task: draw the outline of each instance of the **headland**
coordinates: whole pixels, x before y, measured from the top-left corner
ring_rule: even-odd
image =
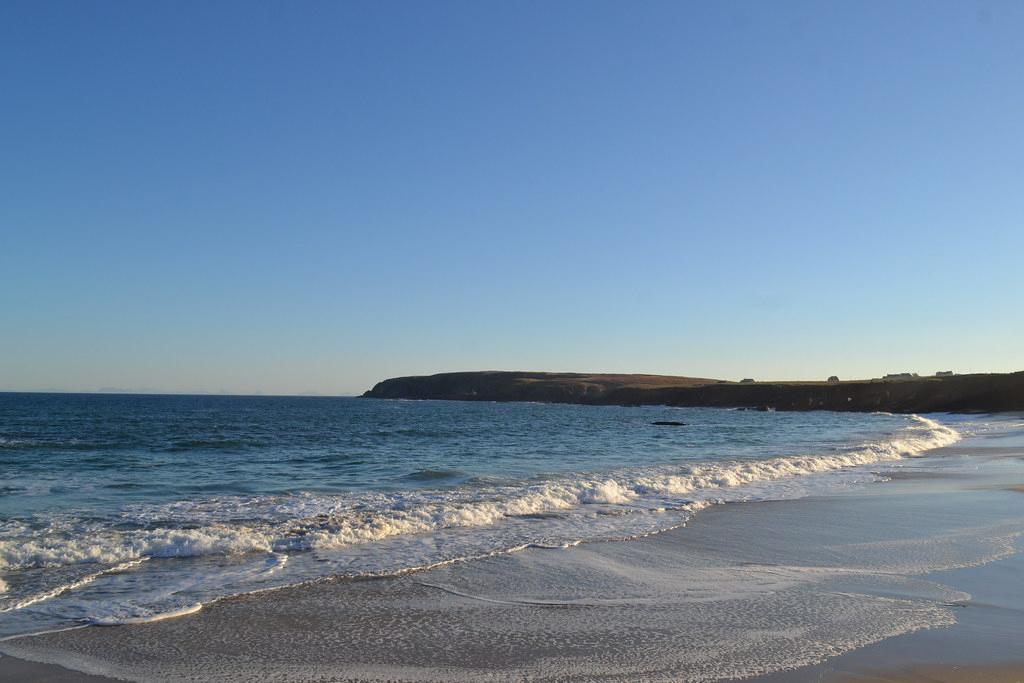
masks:
[[[908,413],[948,412],[981,413],[1024,411],[1024,372],[925,376],[905,375],[875,379],[843,381],[799,382],[744,380],[740,382],[691,377],[633,374],[593,374],[503,371],[478,371],[393,378],[381,381],[363,395],[370,398],[482,401],[522,401],[603,405],[665,405],[683,407],[724,407],[794,411],[818,410]]]

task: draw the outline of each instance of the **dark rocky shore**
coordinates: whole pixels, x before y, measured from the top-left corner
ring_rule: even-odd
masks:
[[[1024,411],[1024,372],[878,379],[837,382],[732,382],[721,380],[668,376],[481,371],[394,378],[380,382],[363,396],[374,398],[496,401],[525,401],[603,405],[663,405],[697,407],[735,407],[782,410],[883,411],[898,413],[925,412],[993,412]]]

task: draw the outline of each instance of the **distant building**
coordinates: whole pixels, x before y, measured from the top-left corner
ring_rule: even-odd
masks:
[[[740,381],[741,384],[748,384],[753,383],[756,381],[754,379],[750,378],[745,378]]]
[[[920,376],[916,373],[909,373],[906,372],[902,373],[893,373],[885,375],[883,379],[912,379]]]
[[[940,377],[953,376],[955,373],[952,371],[939,371],[935,373],[935,377]]]
[[[827,382],[830,383],[839,383],[840,380],[839,380],[838,376],[834,375],[828,378]]]

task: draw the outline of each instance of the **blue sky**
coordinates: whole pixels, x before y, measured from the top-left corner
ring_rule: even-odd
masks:
[[[0,6],[0,390],[126,390],[358,393],[386,376],[472,369],[634,371],[732,378],[864,377],[905,370],[1010,371],[1024,368],[1024,4],[1017,2],[545,2],[173,3],[6,1]]]

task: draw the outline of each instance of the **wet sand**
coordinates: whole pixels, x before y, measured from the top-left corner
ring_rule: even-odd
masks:
[[[632,542],[587,545],[563,550],[532,550],[388,579],[331,582],[221,601],[192,616],[144,625],[79,629],[0,643],[0,651],[96,674],[145,681],[395,681],[506,680],[711,681],[728,674],[762,683],[795,682],[1023,680],[1024,598],[1019,589],[1024,566],[1020,537],[1024,522],[1019,490],[1024,484],[1024,452],[993,439],[990,453],[983,446],[951,449],[946,464],[930,459],[900,469],[892,481],[833,496],[803,500],[718,506],[699,513],[688,527]],[[3,657],[0,661],[1,680],[73,682],[104,680]]]
[[[851,673],[841,674],[834,678],[824,679],[831,683],[980,683],[1024,683],[1024,665],[951,665],[949,666],[920,666],[898,671]]]
[[[39,663],[6,656],[0,659],[0,680],[14,682],[49,683],[108,683],[115,680],[107,677],[90,675],[71,670],[55,665]]]
[[[898,670],[847,672],[837,672],[817,680],[822,683],[977,683],[982,680],[988,683],[1024,683],[1024,664],[988,665],[927,665]],[[5,681],[21,681],[33,683],[114,683],[117,679],[80,673],[59,666],[22,660],[5,656],[0,662],[0,677]],[[785,672],[783,679],[794,672]]]
[[[1024,679],[1024,665],[963,666],[957,665],[944,667],[932,666],[922,666],[902,671],[877,673],[845,674],[836,679],[836,683],[977,683],[981,681],[988,683],[1022,683]]]

